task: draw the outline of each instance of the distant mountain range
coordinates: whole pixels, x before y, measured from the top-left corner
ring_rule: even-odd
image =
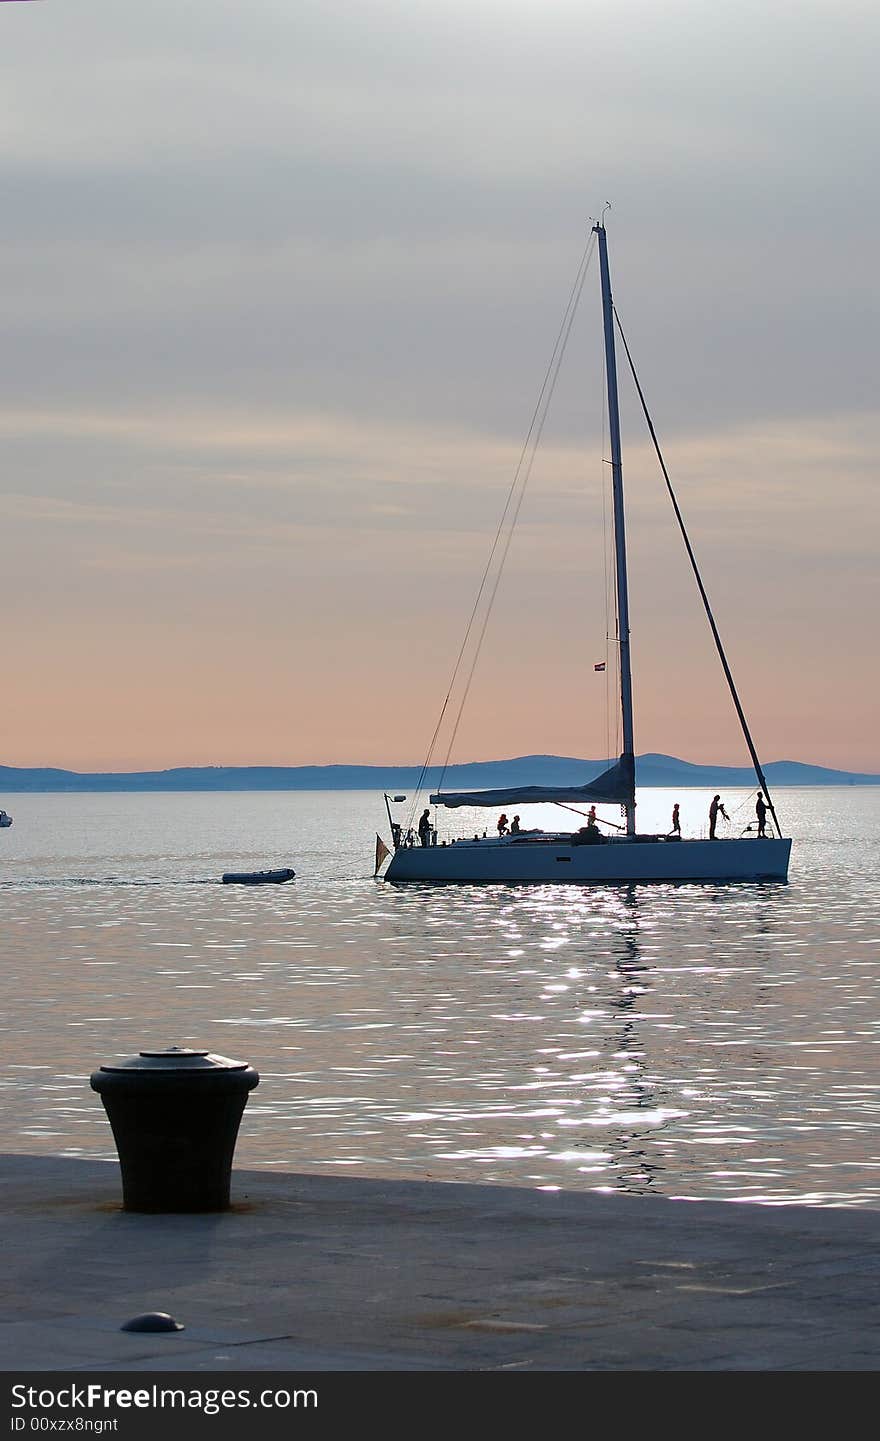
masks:
[[[255,790],[410,790],[418,784],[422,768],[415,766],[330,765],[289,767],[186,767],[157,771],[113,773],[81,773],[53,768],[21,768],[0,766],[0,793],[17,792],[244,791]],[[589,760],[545,755],[531,756],[450,766],[444,776],[444,789],[472,789],[536,784],[549,786],[585,784],[610,764],[607,760]],[[636,758],[637,785],[644,787],[700,788],[752,786],[756,782],[752,768],[693,764],[670,756],[649,753]],[[768,786],[809,786],[880,785],[880,775],[848,772],[791,761],[777,761],[764,767]],[[433,766],[424,777],[423,788],[437,788],[440,770]]]

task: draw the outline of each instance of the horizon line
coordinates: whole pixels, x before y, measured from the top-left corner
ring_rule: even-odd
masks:
[[[111,777],[165,775],[186,771],[276,771],[353,770],[379,771],[400,770],[422,770],[423,762],[384,761],[380,762],[348,761],[306,762],[229,762],[223,761],[144,766],[138,768],[81,770],[68,766],[53,764],[0,764],[0,772],[58,772],[79,777]],[[593,758],[569,756],[546,752],[530,752],[512,756],[455,762],[443,768],[440,763],[425,767],[425,774],[438,769],[454,770],[469,767],[512,765],[530,760],[568,762],[587,766],[612,764],[616,758]],[[751,764],[726,761],[692,761],[662,752],[645,751],[635,756],[636,761],[668,762],[701,770],[721,769],[752,771]],[[824,764],[817,762],[781,758],[764,764],[764,770],[785,765],[846,775],[868,775],[880,779],[880,772]]]

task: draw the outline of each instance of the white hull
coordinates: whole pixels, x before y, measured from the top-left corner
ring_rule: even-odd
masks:
[[[488,839],[458,842],[454,845],[399,848],[391,858],[383,879],[393,882],[456,883],[556,883],[607,884],[638,882],[679,882],[787,880],[791,839],[763,838],[667,841],[663,839],[612,840],[601,845],[573,845],[565,837],[546,837],[540,840]]]

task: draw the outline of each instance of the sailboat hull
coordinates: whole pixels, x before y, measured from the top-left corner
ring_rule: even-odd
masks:
[[[444,846],[400,848],[393,854],[383,879],[395,883],[566,883],[589,884],[787,880],[791,839],[757,838],[667,841],[663,839],[614,840],[602,845],[574,845],[565,839],[518,840],[490,838]]]

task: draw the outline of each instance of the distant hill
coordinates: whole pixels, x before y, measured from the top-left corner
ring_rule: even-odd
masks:
[[[106,773],[80,773],[54,768],[21,768],[0,766],[0,794],[14,792],[74,792],[308,790],[412,790],[422,774],[419,766],[332,765],[291,767],[201,767],[142,772]],[[444,789],[471,789],[531,784],[550,785],[582,785],[606,768],[611,762],[542,755],[450,766],[444,775]],[[734,787],[754,785],[756,779],[750,767],[694,765],[671,756],[646,754],[636,758],[637,785],[644,787]],[[764,767],[769,786],[807,786],[880,785],[880,775],[848,772],[791,761],[777,761]],[[436,788],[440,772],[433,766],[424,778],[423,788]]]

